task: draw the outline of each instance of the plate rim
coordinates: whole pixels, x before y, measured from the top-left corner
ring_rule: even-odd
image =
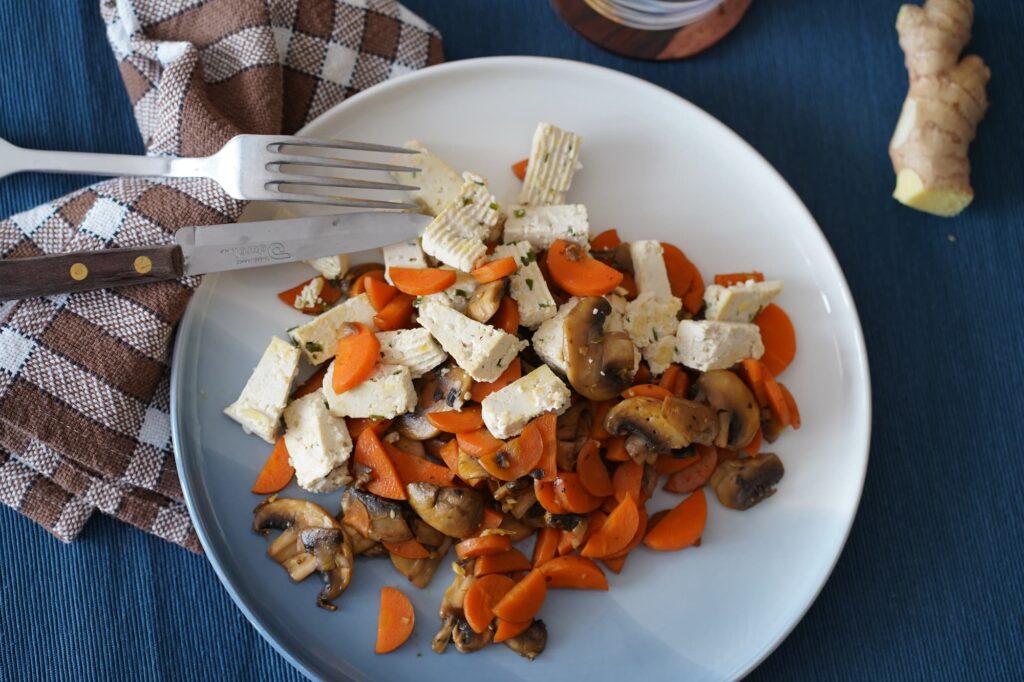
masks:
[[[853,314],[853,341],[858,370],[853,374],[863,386],[862,408],[865,420],[865,428],[857,451],[863,453],[854,505],[828,568],[793,620],[737,670],[734,679],[742,679],[755,669],[782,644],[804,618],[829,580],[845,548],[860,508],[869,460],[873,417],[870,367],[860,316],[845,274],[824,232],[804,202],[784,177],[751,143],[714,116],[679,94],[637,76],[604,66],[562,58],[519,55],[504,55],[464,59],[430,66],[377,84],[338,103],[315,118],[295,134],[300,135],[323,118],[337,115],[339,111],[372,95],[377,96],[395,88],[407,87],[411,81],[452,71],[524,66],[593,72],[604,78],[622,79],[662,97],[668,96],[738,142],[767,169],[796,202],[815,229],[831,265],[838,275],[838,288],[843,301]],[[171,359],[169,396],[172,445],[176,469],[189,515],[207,559],[232,601],[261,636],[290,664],[306,677],[313,680],[320,679],[298,655],[286,650],[268,631],[260,619],[248,606],[227,578],[217,554],[197,513],[193,493],[193,480],[184,462],[180,416],[178,405],[186,360],[182,357],[186,339],[194,323],[197,307],[194,302],[204,294],[197,288],[178,324]],[[346,675],[357,673],[346,661]],[[217,278],[215,274],[204,276],[213,284]]]

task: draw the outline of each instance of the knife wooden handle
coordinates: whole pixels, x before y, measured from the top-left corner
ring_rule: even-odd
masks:
[[[0,300],[17,299],[59,293],[85,291],[104,288],[139,284],[177,278],[183,276],[183,258],[180,245],[133,248],[121,248],[22,258],[7,258],[0,261]]]

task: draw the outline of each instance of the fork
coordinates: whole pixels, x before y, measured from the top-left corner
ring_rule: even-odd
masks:
[[[385,163],[310,155],[319,150],[344,150],[381,153],[414,154],[415,150],[379,144],[286,136],[245,134],[233,137],[212,156],[188,158],[32,150],[16,146],[0,137],[0,177],[19,172],[47,172],[120,176],[196,177],[213,179],[234,199],[303,203],[370,209],[394,209],[415,208],[413,204],[294,191],[300,187],[349,188],[364,190],[413,190],[417,187],[396,183],[331,176],[319,173],[331,169],[352,169],[362,171],[419,172],[417,168]],[[310,169],[303,173],[285,172],[284,167],[301,166]]]

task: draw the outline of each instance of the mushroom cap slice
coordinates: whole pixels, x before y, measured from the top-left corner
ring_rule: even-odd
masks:
[[[317,598],[317,605],[333,612],[336,608],[332,602],[348,587],[351,581],[354,567],[354,555],[351,541],[342,529],[308,528],[300,532],[300,541],[308,553],[315,557],[317,570],[323,575],[325,583]]]
[[[486,628],[482,633],[476,633],[463,616],[456,619],[451,635],[457,651],[461,653],[471,653],[480,650],[492,641],[494,633],[490,628]]]
[[[588,399],[596,401],[608,400],[615,397],[631,384],[634,374],[635,347],[625,332],[604,332],[604,321],[611,311],[611,304],[604,297],[585,297],[580,300],[566,316],[564,323],[565,353],[568,380],[575,390]]]
[[[476,321],[484,323],[488,321],[497,311],[506,289],[507,279],[504,278],[479,286],[471,296],[466,307],[466,315]]]
[[[725,422],[728,426],[725,433],[718,433],[722,446],[735,451],[743,448],[753,440],[760,423],[760,409],[753,394],[743,381],[734,373],[728,370],[713,370],[703,373],[696,383],[698,401],[705,402],[720,414],[724,413],[728,416]]]
[[[547,629],[543,620],[534,620],[527,629],[518,635],[509,639],[504,642],[507,647],[532,661],[545,650],[547,639]]]
[[[291,498],[282,498],[270,497],[258,505],[254,511],[253,529],[265,537],[269,530],[283,530],[293,527],[302,528],[329,528],[341,531],[341,526],[334,517],[318,504],[307,500]]]
[[[413,585],[421,589],[425,588],[430,582],[441,562],[451,545],[451,538],[445,538],[441,545],[437,548],[432,557],[421,559],[408,559],[389,552],[390,559],[397,570],[408,578]]]
[[[410,505],[423,520],[432,527],[448,536],[464,539],[470,536],[480,528],[483,520],[484,502],[480,493],[471,489],[439,486],[424,482],[416,482],[408,485],[406,489]]]
[[[684,399],[669,397],[662,400],[646,397],[633,397],[624,400],[610,409],[606,421],[605,427],[612,435],[628,435],[627,446],[644,446],[648,453],[658,453],[685,447],[695,442],[709,445],[713,443],[718,434],[718,419],[716,413],[708,406]]]
[[[775,493],[777,484],[784,476],[784,466],[775,453],[766,453],[756,457],[741,459],[733,459],[720,462],[711,476],[710,482],[720,502],[725,506],[733,509],[746,510]]]
[[[352,519],[360,517],[365,513],[369,520],[367,538],[380,542],[402,542],[413,537],[412,531],[404,518],[403,509],[400,505],[363,490],[350,488],[341,496],[342,509],[346,517]],[[361,531],[360,524],[350,523],[351,526]]]

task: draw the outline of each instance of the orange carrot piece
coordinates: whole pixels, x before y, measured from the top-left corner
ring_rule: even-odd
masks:
[[[320,293],[319,298],[323,303],[323,305],[307,306],[300,310],[306,314],[319,314],[324,312],[325,308],[331,306],[339,300],[343,292],[331,283],[331,280],[324,278],[324,283]],[[294,287],[278,294],[278,298],[290,307],[294,308],[295,301],[302,291],[315,277],[301,283]]]
[[[504,575],[493,574],[485,576],[473,581],[466,593],[463,602],[463,611],[467,621],[474,632],[481,633],[486,630],[495,616],[494,607],[516,585],[515,581]]]
[[[539,428],[543,441],[543,453],[537,465],[543,472],[540,480],[552,482],[557,474],[557,417],[554,412],[548,412],[538,417],[533,421]]]
[[[642,503],[638,505],[639,519],[639,523],[635,534],[625,548],[605,558],[618,558],[626,555],[642,542],[649,524],[649,518],[645,507]]]
[[[669,512],[648,531],[643,541],[646,546],[657,551],[673,551],[685,548],[697,542],[703,533],[707,518],[707,503],[703,489],[698,489]]]
[[[364,430],[371,429],[379,436],[383,435],[391,425],[392,420],[388,419],[360,418],[351,418],[346,418],[346,423],[350,436],[353,440],[357,439]]]
[[[696,270],[692,263],[679,248],[671,244],[662,242],[663,252],[663,257],[669,277],[672,295],[682,298],[692,287]]]
[[[607,415],[615,401],[611,400],[607,401],[593,402],[593,419],[590,434],[590,438],[601,441],[611,438],[611,434],[606,430],[605,425]]]
[[[788,404],[780,386],[773,377],[770,372],[765,371],[764,378],[764,386],[768,401],[768,406],[772,413],[774,419],[782,426],[789,426],[791,423],[791,417]]]
[[[643,477],[643,467],[631,459],[618,464],[612,477],[613,494],[615,499],[620,502],[627,497],[631,497],[639,503]]]
[[[384,654],[394,651],[407,641],[413,631],[415,623],[415,614],[413,606],[409,599],[397,588],[386,586],[381,588],[380,606],[375,653]]]
[[[757,360],[753,359],[746,359],[741,361],[741,366],[748,386],[754,394],[759,406],[763,408],[768,406],[768,401],[764,378],[766,370],[762,364]]]
[[[762,272],[752,271],[750,272],[720,274],[716,274],[713,279],[714,284],[726,287],[752,280],[756,282],[762,282],[766,280]]]
[[[606,442],[606,446],[605,459],[610,462],[624,462],[629,460],[630,458],[625,447],[626,436],[617,436]]]
[[[662,453],[658,457],[655,463],[655,470],[658,475],[671,475],[688,467],[696,463],[699,459],[696,454],[689,455],[680,457],[676,457],[674,453]]]
[[[588,439],[578,453],[576,464],[576,472],[583,487],[592,495],[599,497],[606,497],[613,493],[611,478],[600,455],[600,445],[598,441],[592,439]]]
[[[491,261],[473,270],[471,274],[480,284],[484,284],[499,280],[510,275],[516,271],[517,267],[514,257],[508,256]]]
[[[559,472],[554,481],[555,496],[558,503],[570,513],[584,514],[598,509],[601,505],[603,498],[592,495],[585,489],[575,472]]]
[[[548,588],[566,588],[571,589],[608,590],[608,582],[603,572],[591,559],[572,555],[555,558],[547,562],[539,569],[546,579]]]
[[[545,600],[547,588],[545,575],[537,569],[533,569],[498,601],[493,610],[495,615],[502,619],[520,623],[531,620],[540,610]]]
[[[340,338],[337,344],[332,381],[334,393],[342,393],[358,386],[372,374],[380,356],[380,345],[376,336],[366,325],[356,322],[354,326],[358,332]]]
[[[474,382],[471,391],[471,399],[476,402],[481,402],[490,394],[497,391],[518,379],[521,378],[521,365],[520,360],[517,356],[509,364],[509,365],[494,382]]]
[[[382,331],[392,331],[404,328],[409,325],[414,309],[412,304],[415,297],[404,293],[400,292],[374,316],[373,320],[378,329]]]
[[[500,303],[498,309],[489,321],[489,324],[506,332],[512,334],[517,334],[520,321],[520,317],[517,304],[509,296],[505,296]]]
[[[791,320],[785,310],[774,303],[770,303],[757,315],[753,321],[759,328],[765,350],[760,360],[773,376],[778,376],[787,368],[794,358],[797,351],[797,343],[795,329]]]
[[[641,362],[635,375],[634,374],[633,385],[641,385],[649,382],[651,375],[649,368],[645,362]]]
[[[759,427],[754,437],[749,444],[742,448],[743,452],[750,456],[754,456],[759,452],[762,445],[763,439],[762,433]]]
[[[398,293],[398,289],[382,280],[371,278],[365,279],[365,290],[368,298],[375,311],[381,311]]]
[[[612,555],[624,549],[634,537],[639,526],[640,516],[636,499],[630,495],[626,495],[608,516],[600,528],[594,532],[580,552],[583,557],[597,558]]]
[[[497,625],[493,641],[495,643],[501,643],[519,635],[525,631],[533,623],[532,619],[521,623],[515,623],[498,618],[496,619]]]
[[[450,486],[454,479],[454,473],[446,466],[436,464],[424,458],[409,453],[384,441],[382,445],[393,464],[403,485],[418,482],[424,482],[442,486]]]
[[[661,400],[668,398],[673,397],[673,393],[669,390],[657,384],[644,384],[634,385],[622,392],[622,398],[643,397],[655,398]]]
[[[554,558],[557,550],[560,533],[557,529],[546,527],[540,529],[537,536],[533,552],[532,563],[533,568],[537,568]]]
[[[370,279],[376,279],[380,281],[385,281],[385,271],[382,269],[374,269],[376,270],[371,270],[359,276],[354,282],[350,292],[352,296],[356,296],[365,292],[366,282]]]
[[[481,406],[466,406],[460,411],[431,412],[426,414],[427,420],[436,428],[448,433],[464,433],[481,429],[484,425],[481,414]]]
[[[500,573],[505,574],[520,571],[529,571],[532,567],[531,562],[519,549],[511,548],[505,552],[479,556],[474,563],[474,575],[478,577],[486,575]]]
[[[612,249],[617,247],[622,243],[616,228],[612,228],[604,231],[593,237],[590,244],[592,250],[597,250]]]
[[[512,171],[519,180],[522,181],[525,179],[526,170],[528,165],[528,157],[527,159],[523,159],[517,162],[512,165]]]
[[[414,296],[427,295],[443,291],[455,283],[457,276],[455,271],[438,268],[415,268],[393,267],[389,269],[390,277],[395,287],[402,292]]]
[[[278,438],[272,451],[268,457],[253,486],[251,492],[264,495],[272,494],[280,491],[289,484],[294,474],[294,469],[290,464],[288,451],[283,436]]]
[[[364,537],[369,537],[371,530],[371,520],[367,508],[361,504],[351,506],[349,510],[344,513],[343,519],[345,524],[358,531]]]
[[[573,536],[571,532],[567,531],[559,531],[559,538],[557,548],[557,554],[560,556],[570,555],[574,550],[573,543]]]
[[[707,483],[718,462],[718,453],[714,447],[697,444],[695,447],[698,459],[695,463],[671,475],[665,485],[664,490],[676,493],[689,493],[700,488]]]
[[[794,429],[799,429],[801,425],[800,413],[796,401],[786,386],[781,383],[776,384],[782,392],[789,412],[790,424]]]
[[[558,239],[552,244],[547,253],[548,268],[552,278],[559,287],[571,295],[580,296],[598,296],[610,293],[622,282],[623,274],[617,270],[593,258],[579,245]]]
[[[616,574],[620,574],[624,564],[628,555],[623,555],[621,556],[612,558],[612,557],[602,559],[602,563],[604,563],[607,568]]]
[[[485,427],[474,431],[456,434],[459,449],[466,454],[477,457],[498,452],[505,445],[504,441],[495,438]]]
[[[569,511],[558,501],[553,482],[542,480],[534,480],[534,492],[538,501],[545,510],[553,514],[564,514]]]
[[[625,297],[627,301],[631,301],[637,298],[639,294],[638,288],[634,276],[627,272],[623,272],[623,279],[619,286],[626,290]]]
[[[497,452],[480,456],[479,461],[485,470],[494,478],[504,481],[512,481],[529,474],[536,468],[544,453],[544,440],[539,425],[535,421],[528,424],[519,436],[505,443],[503,447]]]
[[[382,542],[382,545],[391,553],[404,558],[411,559],[422,559],[429,558],[430,552],[415,538],[411,538],[401,542]],[[355,505],[359,508],[363,505]]]
[[[691,287],[682,298],[683,305],[684,309],[694,315],[698,314],[703,306],[703,299],[705,288],[702,277],[696,267],[692,265],[694,272]]]
[[[373,472],[373,478],[366,487],[369,492],[390,499],[403,500],[407,498],[404,486],[393,463],[388,455],[375,431],[371,428],[366,428],[358,437],[354,451],[353,457],[356,462],[370,468]]]
[[[324,379],[329,365],[325,363],[315,372],[300,386],[292,393],[291,400],[295,400],[306,395],[318,391],[322,388]]]
[[[505,518],[503,513],[490,507],[485,507],[481,529],[483,530],[500,527]]]
[[[672,390],[674,395],[681,398],[685,396],[689,388],[690,378],[686,372],[681,372],[677,378]]]
[[[673,363],[662,375],[657,385],[667,390],[674,396],[676,384],[679,378],[683,373],[681,366]]]
[[[455,546],[457,556],[461,559],[468,559],[486,555],[503,553],[512,549],[511,541],[508,536],[502,535],[485,535],[463,540]]]

